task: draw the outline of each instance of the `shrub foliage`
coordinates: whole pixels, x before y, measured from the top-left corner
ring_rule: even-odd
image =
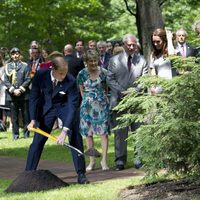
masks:
[[[125,96],[116,108],[116,110],[121,111],[127,110],[127,112],[119,118],[120,123],[118,128],[129,125],[135,121],[141,122],[142,126],[133,133],[129,138],[134,139],[135,145],[140,147],[141,150],[139,155],[144,164],[143,167],[149,175],[156,174],[161,169],[166,168],[169,173],[182,173],[187,174],[200,172],[200,120],[200,67],[195,58],[182,58],[175,56],[169,58],[178,71],[182,71],[189,68],[190,72],[177,76],[171,80],[166,80],[156,77],[149,76],[144,76],[139,79],[138,83],[142,84],[144,89],[139,92],[132,88],[129,89],[129,94]],[[158,85],[163,88],[162,93],[152,96],[147,90],[154,85]]]

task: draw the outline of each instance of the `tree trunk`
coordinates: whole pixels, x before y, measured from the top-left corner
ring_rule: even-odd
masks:
[[[159,0],[135,0],[136,4],[136,22],[138,33],[140,43],[142,47],[143,53],[146,59],[149,60],[149,58],[151,50],[151,35],[153,31],[157,28],[163,28],[164,26],[161,10],[159,4]]]

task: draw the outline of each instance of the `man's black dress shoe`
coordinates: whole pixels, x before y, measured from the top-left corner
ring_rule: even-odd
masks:
[[[15,140],[19,139],[19,135],[14,135],[13,138],[13,140]]]
[[[134,166],[137,170],[138,169],[142,167],[142,162],[139,160],[135,160],[134,162]]]
[[[26,139],[29,138],[30,133],[28,132],[30,131],[26,131],[24,134],[24,138]]]
[[[116,165],[116,171],[120,171],[125,169],[124,165],[122,164],[118,165]]]
[[[89,184],[89,182],[86,176],[84,175],[86,174],[80,173],[82,174],[78,174],[78,183],[81,184]]]

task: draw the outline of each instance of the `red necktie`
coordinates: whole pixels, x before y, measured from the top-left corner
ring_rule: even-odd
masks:
[[[36,71],[36,63],[37,62],[33,61],[31,73],[31,78],[35,75]]]
[[[132,59],[132,58],[129,54],[128,59],[127,65],[130,72],[131,69]]]

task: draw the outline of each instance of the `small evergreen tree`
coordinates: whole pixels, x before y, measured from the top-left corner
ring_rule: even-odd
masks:
[[[140,147],[140,157],[144,163],[143,167],[147,172],[147,174],[156,174],[161,169],[166,168],[168,172],[177,173],[177,172],[186,173],[191,173],[193,172],[200,173],[200,93],[200,67],[195,58],[184,58],[175,56],[170,58],[174,66],[180,71],[185,70],[189,68],[191,71],[176,77],[171,80],[166,80],[156,77],[148,76],[144,76],[139,79],[138,83],[143,85],[143,88],[149,88],[156,84],[163,88],[162,93],[158,94],[154,96],[149,94],[146,89],[139,92],[133,88],[129,89],[129,94],[123,98],[123,99],[116,108],[116,110],[121,111],[127,110],[127,113],[123,115],[119,118],[120,124],[118,128],[129,125],[135,121],[142,123],[141,127],[134,132],[130,137],[134,139],[135,145]]]

